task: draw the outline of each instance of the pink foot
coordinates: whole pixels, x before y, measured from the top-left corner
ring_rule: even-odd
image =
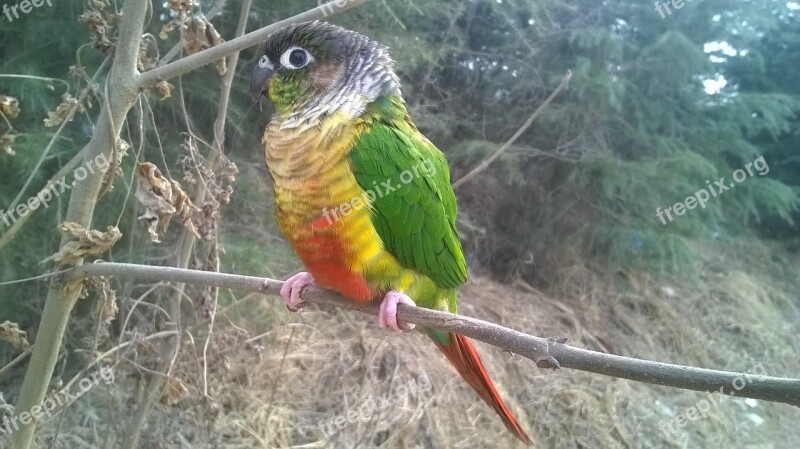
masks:
[[[281,288],[280,293],[289,310],[295,312],[301,309],[305,304],[300,295],[303,289],[307,286],[314,285],[315,282],[313,276],[309,273],[305,272],[301,272],[287,279]]]
[[[411,306],[417,306],[410,297],[403,293],[398,291],[392,290],[387,293],[381,303],[378,317],[380,327],[388,328],[397,332],[414,329],[415,325],[412,323],[403,323],[397,320],[397,304],[405,304]]]

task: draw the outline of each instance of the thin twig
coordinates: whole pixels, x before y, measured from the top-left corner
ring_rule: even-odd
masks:
[[[11,78],[30,79],[34,80],[43,81],[50,84],[54,82],[58,82],[62,83],[66,85],[66,90],[68,91],[70,87],[69,83],[61,79],[57,78],[44,77],[38,76],[19,74],[0,74],[0,78]]]
[[[65,128],[73,119],[76,112],[80,109],[83,102],[92,91],[93,82],[98,78],[110,61],[111,57],[107,57],[100,65],[87,85],[79,94],[75,104],[71,106],[67,114],[41,154],[30,174],[7,210],[15,210],[19,202],[32,182],[37,176],[42,165],[56,141],[62,133]],[[69,89],[69,84],[62,80],[53,78],[48,78],[25,75],[4,75],[10,77],[29,78],[50,81],[59,81],[67,85],[67,92]],[[48,189],[47,185],[43,190]],[[37,209],[30,209],[32,211]]]
[[[67,270],[62,270],[54,272],[45,273],[43,274],[25,278],[20,279],[16,279],[11,281],[0,282],[0,286],[5,286],[23,283],[29,282],[34,280],[45,279],[51,278],[53,276],[60,273],[65,273],[69,271],[69,269],[65,269]]]
[[[784,378],[698,368],[638,359],[583,349],[560,343],[553,339],[536,337],[486,321],[440,311],[401,305],[398,309],[398,317],[405,322],[457,333],[523,356],[536,362],[538,366],[569,368],[648,383],[698,391],[715,392],[800,406],[800,379]],[[175,268],[113,263],[96,263],[77,267],[63,277],[66,282],[96,276],[117,276],[234,289],[278,296],[283,282],[271,279]],[[308,288],[303,293],[303,299],[310,302],[355,310],[374,315],[378,308],[377,304],[361,304],[329,291],[315,288]],[[741,388],[733,388],[740,383],[745,385]]]
[[[207,160],[208,167],[214,169],[224,153],[225,131],[227,120],[227,113],[230,95],[239,60],[239,52],[232,54],[227,64],[228,70],[223,76],[221,82],[221,90],[218,102],[218,111],[217,118],[214,123],[213,142],[211,150],[211,155]],[[203,372],[203,386],[204,396],[208,399],[208,362],[207,353],[213,334],[218,305],[218,289],[214,290],[213,308],[211,312],[209,326],[202,352]],[[252,0],[244,0],[241,7],[239,20],[236,31],[236,38],[243,36],[246,30],[252,4]],[[200,204],[205,202],[209,192],[205,182],[201,187],[198,195],[201,199]],[[217,244],[216,229],[214,235],[214,249]],[[217,265],[215,272],[220,270]],[[220,258],[216,258],[218,265]]]
[[[457,188],[464,183],[486,169],[489,165],[502,155],[532,124],[541,113],[551,102],[568,84],[572,75],[570,71],[568,71],[562,79],[559,85],[550,95],[534,112],[509,140],[507,141],[496,151],[488,158],[482,162],[476,167],[453,184],[453,189]]]
[[[240,37],[186,57],[158,68],[142,73],[139,78],[138,83],[139,88],[147,88],[153,86],[161,80],[167,80],[214,62],[244,49],[261,44],[268,35],[285,26],[297,22],[315,20],[319,20],[363,4],[367,0],[350,0],[339,6],[338,1],[328,3],[252,32]]]
[[[118,154],[118,137],[115,137],[114,141],[109,143],[111,150],[111,161],[109,166],[106,171],[108,178],[105,184],[101,189],[98,200],[104,197],[112,187],[116,172],[119,166],[121,157]],[[109,122],[112,129],[113,136],[119,136],[120,131],[115,123],[112,115],[111,114],[111,106],[109,102],[109,82],[107,79],[104,85],[104,93],[105,93],[103,101]]]
[[[0,379],[12,368],[17,365],[25,359],[31,354],[33,350],[33,346],[29,346],[27,349],[8,364],[0,369]]]

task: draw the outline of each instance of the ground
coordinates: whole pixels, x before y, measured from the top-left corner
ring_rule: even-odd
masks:
[[[287,311],[280,298],[249,295],[217,319],[208,354],[207,383],[201,361],[202,342],[187,342],[174,368],[169,392],[151,415],[140,447],[157,448],[434,448],[521,447],[491,411],[456,374],[430,341],[415,332],[395,334],[378,328],[375,316],[311,306],[298,315]],[[570,344],[589,349],[679,364],[796,378],[800,374],[797,289],[796,274],[773,277],[765,271],[772,253],[767,249],[732,263],[729,255],[710,252],[704,269],[695,280],[665,279],[620,272],[609,278],[581,265],[567,271],[546,296],[520,279],[508,286],[475,274],[460,293],[460,313],[495,322],[538,336],[567,336]],[[539,448],[711,448],[780,449],[793,447],[800,438],[800,410],[789,405],[717,396],[646,384],[567,369],[552,371],[537,368],[532,361],[478,342],[478,348],[500,392]],[[41,435],[47,440],[59,431],[61,447],[108,448],[123,435],[142,388],[139,371],[124,360],[115,367],[117,375],[113,386],[98,385],[60,416],[47,420]]]

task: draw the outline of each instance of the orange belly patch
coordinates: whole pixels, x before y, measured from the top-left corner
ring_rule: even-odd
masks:
[[[359,301],[370,301],[380,296],[381,292],[371,289],[362,273],[356,273],[352,268],[350,253],[346,245],[348,241],[341,235],[344,231],[342,223],[330,222],[326,217],[319,217],[310,223],[298,234],[308,236],[292,242],[293,246],[309,272],[320,286],[337,291],[346,297]]]

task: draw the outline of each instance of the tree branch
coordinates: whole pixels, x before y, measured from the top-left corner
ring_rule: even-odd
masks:
[[[554,338],[547,339],[533,336],[489,322],[435,310],[399,305],[397,317],[407,322],[457,333],[523,356],[536,362],[539,367],[564,367],[642,382],[698,391],[715,392],[800,406],[800,379],[784,378],[698,368],[644,360],[587,350],[560,343]],[[117,276],[234,289],[278,296],[283,282],[273,279],[164,267],[111,263],[96,263],[81,266],[61,275],[64,282],[97,276]],[[377,313],[377,304],[359,304],[327,290],[308,288],[303,293],[303,299],[310,302],[359,311],[373,315]],[[743,388],[734,388],[738,378]]]
[[[155,69],[143,73],[139,76],[138,85],[141,89],[151,87],[161,80],[167,80],[221,59],[250,47],[261,44],[268,35],[289,24],[303,21],[318,20],[363,4],[367,0],[349,0],[342,6],[338,6],[336,2],[331,2],[252,32],[243,36],[189,56]]]
[[[124,5],[125,12],[120,23],[119,36],[108,81],[113,85],[112,98],[106,98],[90,142],[81,153],[85,162],[102,154],[109,156],[116,144],[120,127],[136,99],[138,90],[135,85],[138,54],[147,7],[146,0],[127,0]],[[18,413],[29,412],[43,401],[51,380],[70,314],[78,299],[80,288],[50,286],[35,341],[34,347],[15,409]],[[71,192],[65,220],[89,228],[104,176],[103,172],[99,170],[91,173],[81,182],[75,184]],[[33,443],[37,420],[22,424],[13,437],[12,449],[29,449]],[[61,240],[61,249],[68,243],[69,237],[65,235]]]

